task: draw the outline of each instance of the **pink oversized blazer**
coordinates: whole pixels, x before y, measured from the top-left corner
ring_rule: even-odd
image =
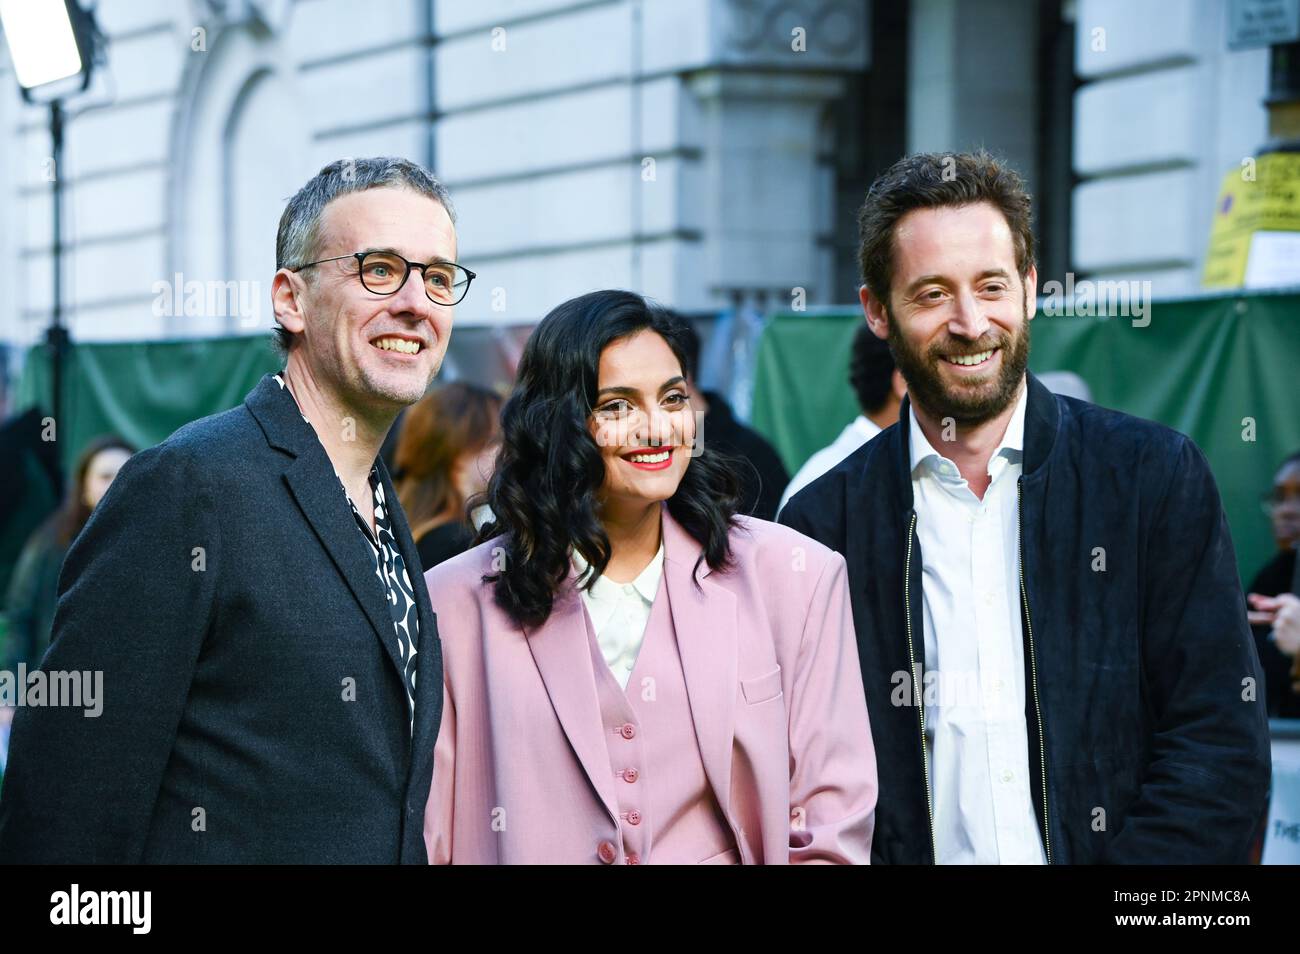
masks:
[[[698,590],[691,574],[702,548],[663,508],[664,573],[699,750],[711,789],[736,841],[742,863],[869,863],[877,788],[876,766],[858,661],[844,559],[838,554],[785,526],[741,516],[731,536],[735,566],[715,573],[702,562]],[[443,642],[445,703],[425,817],[425,838],[431,863],[595,863],[600,842],[617,840],[618,806],[595,685],[584,605],[570,577],[546,623],[526,636],[498,606],[482,576],[492,571],[499,541],[489,541],[430,570],[425,576]]]

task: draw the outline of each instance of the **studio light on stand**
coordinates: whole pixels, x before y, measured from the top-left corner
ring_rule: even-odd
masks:
[[[53,294],[51,318],[46,337],[51,368],[51,410],[57,427],[62,427],[63,370],[70,343],[62,312],[62,238],[64,98],[89,88],[99,36],[92,14],[81,8],[76,0],[0,0],[0,22],[23,99],[28,103],[48,105],[52,152],[53,221],[52,236]]]

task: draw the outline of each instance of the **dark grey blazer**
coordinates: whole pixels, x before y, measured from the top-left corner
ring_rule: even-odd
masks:
[[[22,708],[17,712],[0,806],[0,862],[141,862],[426,863],[422,826],[442,705],[441,647],[414,543],[400,506],[391,507],[393,528],[418,601],[420,631],[413,740],[385,594],[332,465],[290,397],[267,375],[238,408],[188,425],[128,462],[70,550],[61,574],[53,642],[43,669],[103,671],[103,712],[95,719],[74,708]],[[396,494],[380,461],[385,498],[395,504]]]

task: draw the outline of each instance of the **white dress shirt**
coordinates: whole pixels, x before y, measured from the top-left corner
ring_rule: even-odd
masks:
[[[982,500],[974,494],[954,463],[934,450],[909,410],[912,482],[922,560],[925,670],[925,743],[930,755],[933,820],[937,862],[951,864],[1041,864],[1046,862],[1033,804],[1025,711],[1026,691],[1019,583],[1019,529],[1017,483],[1022,471],[1024,420],[1028,388],[1023,386],[1013,416],[987,467],[991,482]]]
[[[796,473],[783,493],[778,510],[784,507],[793,495],[830,470],[868,441],[881,432],[881,428],[865,416],[861,415],[846,426],[834,442],[813,454]]]
[[[645,630],[661,580],[664,555],[663,542],[645,569],[630,583],[620,584],[604,576],[598,577],[590,590],[580,590],[604,659],[622,688],[626,688],[642,644]],[[589,565],[575,549],[571,554],[572,561],[580,577]]]

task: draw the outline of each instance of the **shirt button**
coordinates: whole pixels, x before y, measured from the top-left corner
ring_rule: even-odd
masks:
[[[641,818],[640,812],[634,809],[627,813],[627,820],[630,825],[636,826],[640,824]]]
[[[633,585],[629,584],[625,584],[623,587],[623,593],[630,595],[635,591]]]
[[[624,770],[623,775],[624,780],[629,783],[635,783],[639,775],[638,770],[634,767]]]
[[[619,731],[620,735],[626,740],[630,740],[634,738],[636,734],[636,727],[630,723],[622,725]]]
[[[626,864],[631,865],[639,865],[640,861],[639,857],[636,853],[632,853],[626,856]]]
[[[1002,774],[1001,779],[1004,783],[1009,783],[1013,780],[1014,776],[1012,772],[1008,770],[1004,770]]]
[[[617,855],[617,851],[612,842],[604,841],[599,844],[597,854],[601,862],[605,864],[612,864],[616,859]]]

